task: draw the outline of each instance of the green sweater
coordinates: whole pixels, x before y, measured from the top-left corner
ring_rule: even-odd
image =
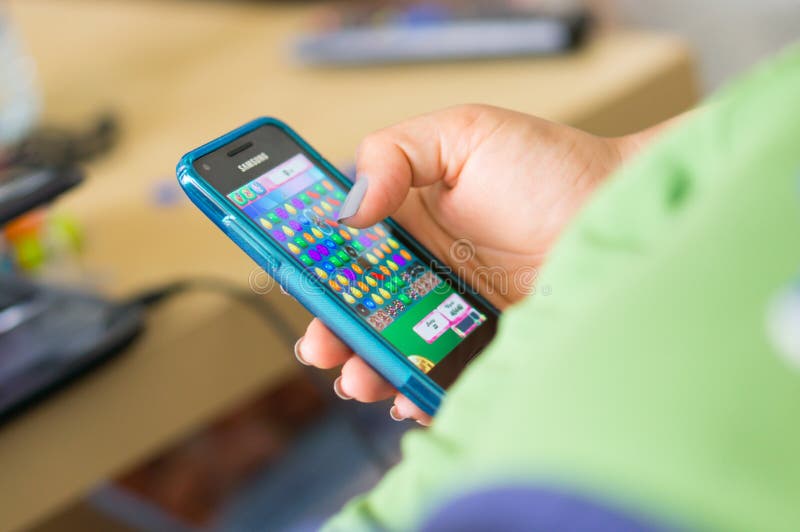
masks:
[[[410,529],[444,500],[476,487],[522,480],[577,491],[674,525],[721,530],[798,530],[800,526],[800,369],[770,336],[770,308],[800,274],[800,49],[794,49],[736,84],[612,178],[570,226],[556,246],[538,282],[539,292],[504,313],[496,340],[454,385],[432,428],[408,433],[403,442],[404,459],[374,490],[352,502],[327,524],[327,530]]]

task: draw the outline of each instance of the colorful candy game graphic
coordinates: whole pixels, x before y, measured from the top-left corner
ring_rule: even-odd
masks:
[[[379,332],[426,373],[486,318],[471,306],[406,247],[390,234],[389,228],[381,223],[362,231],[336,222],[339,207],[346,194],[342,188],[318,169],[302,154],[298,154],[272,170],[227,195],[245,214],[257,223],[301,264],[334,292],[374,329]]]

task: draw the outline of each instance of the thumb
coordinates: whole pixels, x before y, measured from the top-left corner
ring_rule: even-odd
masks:
[[[344,201],[339,213],[339,220],[353,227],[368,227],[393,214],[402,204],[411,188],[430,185],[444,178],[446,173],[441,141],[444,124],[434,115],[425,115],[371,134],[362,141],[357,153],[357,168],[356,181]]]

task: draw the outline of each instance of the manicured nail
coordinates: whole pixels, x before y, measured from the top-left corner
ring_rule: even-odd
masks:
[[[392,406],[389,413],[391,418],[395,421],[402,421],[406,419],[406,418],[401,416],[396,406]]]
[[[353,399],[342,390],[341,383],[342,377],[340,376],[334,381],[333,385],[333,389],[335,393],[340,399],[345,400],[349,400]]]
[[[343,202],[338,214],[338,221],[343,221],[355,215],[360,207],[366,192],[368,184],[368,180],[364,176],[360,176],[356,180]]]
[[[310,364],[306,361],[304,359],[301,354],[300,349],[300,345],[304,337],[300,337],[297,341],[294,346],[294,354],[297,360],[302,364],[306,366],[310,366]]]

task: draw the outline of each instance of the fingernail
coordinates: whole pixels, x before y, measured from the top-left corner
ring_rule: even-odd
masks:
[[[300,351],[300,345],[304,337],[300,337],[297,341],[294,346],[294,354],[297,360],[302,364],[306,366],[307,366],[311,365],[306,361],[303,358]]]
[[[355,215],[360,207],[366,192],[368,184],[367,178],[363,176],[359,176],[350,190],[343,202],[338,214],[338,221],[343,221]]]
[[[342,376],[336,378],[333,384],[333,388],[334,392],[340,399],[345,400],[349,400],[353,399],[342,390],[341,384]]]
[[[395,421],[402,421],[406,419],[406,418],[401,416],[396,406],[392,406],[389,413],[391,418]]]

